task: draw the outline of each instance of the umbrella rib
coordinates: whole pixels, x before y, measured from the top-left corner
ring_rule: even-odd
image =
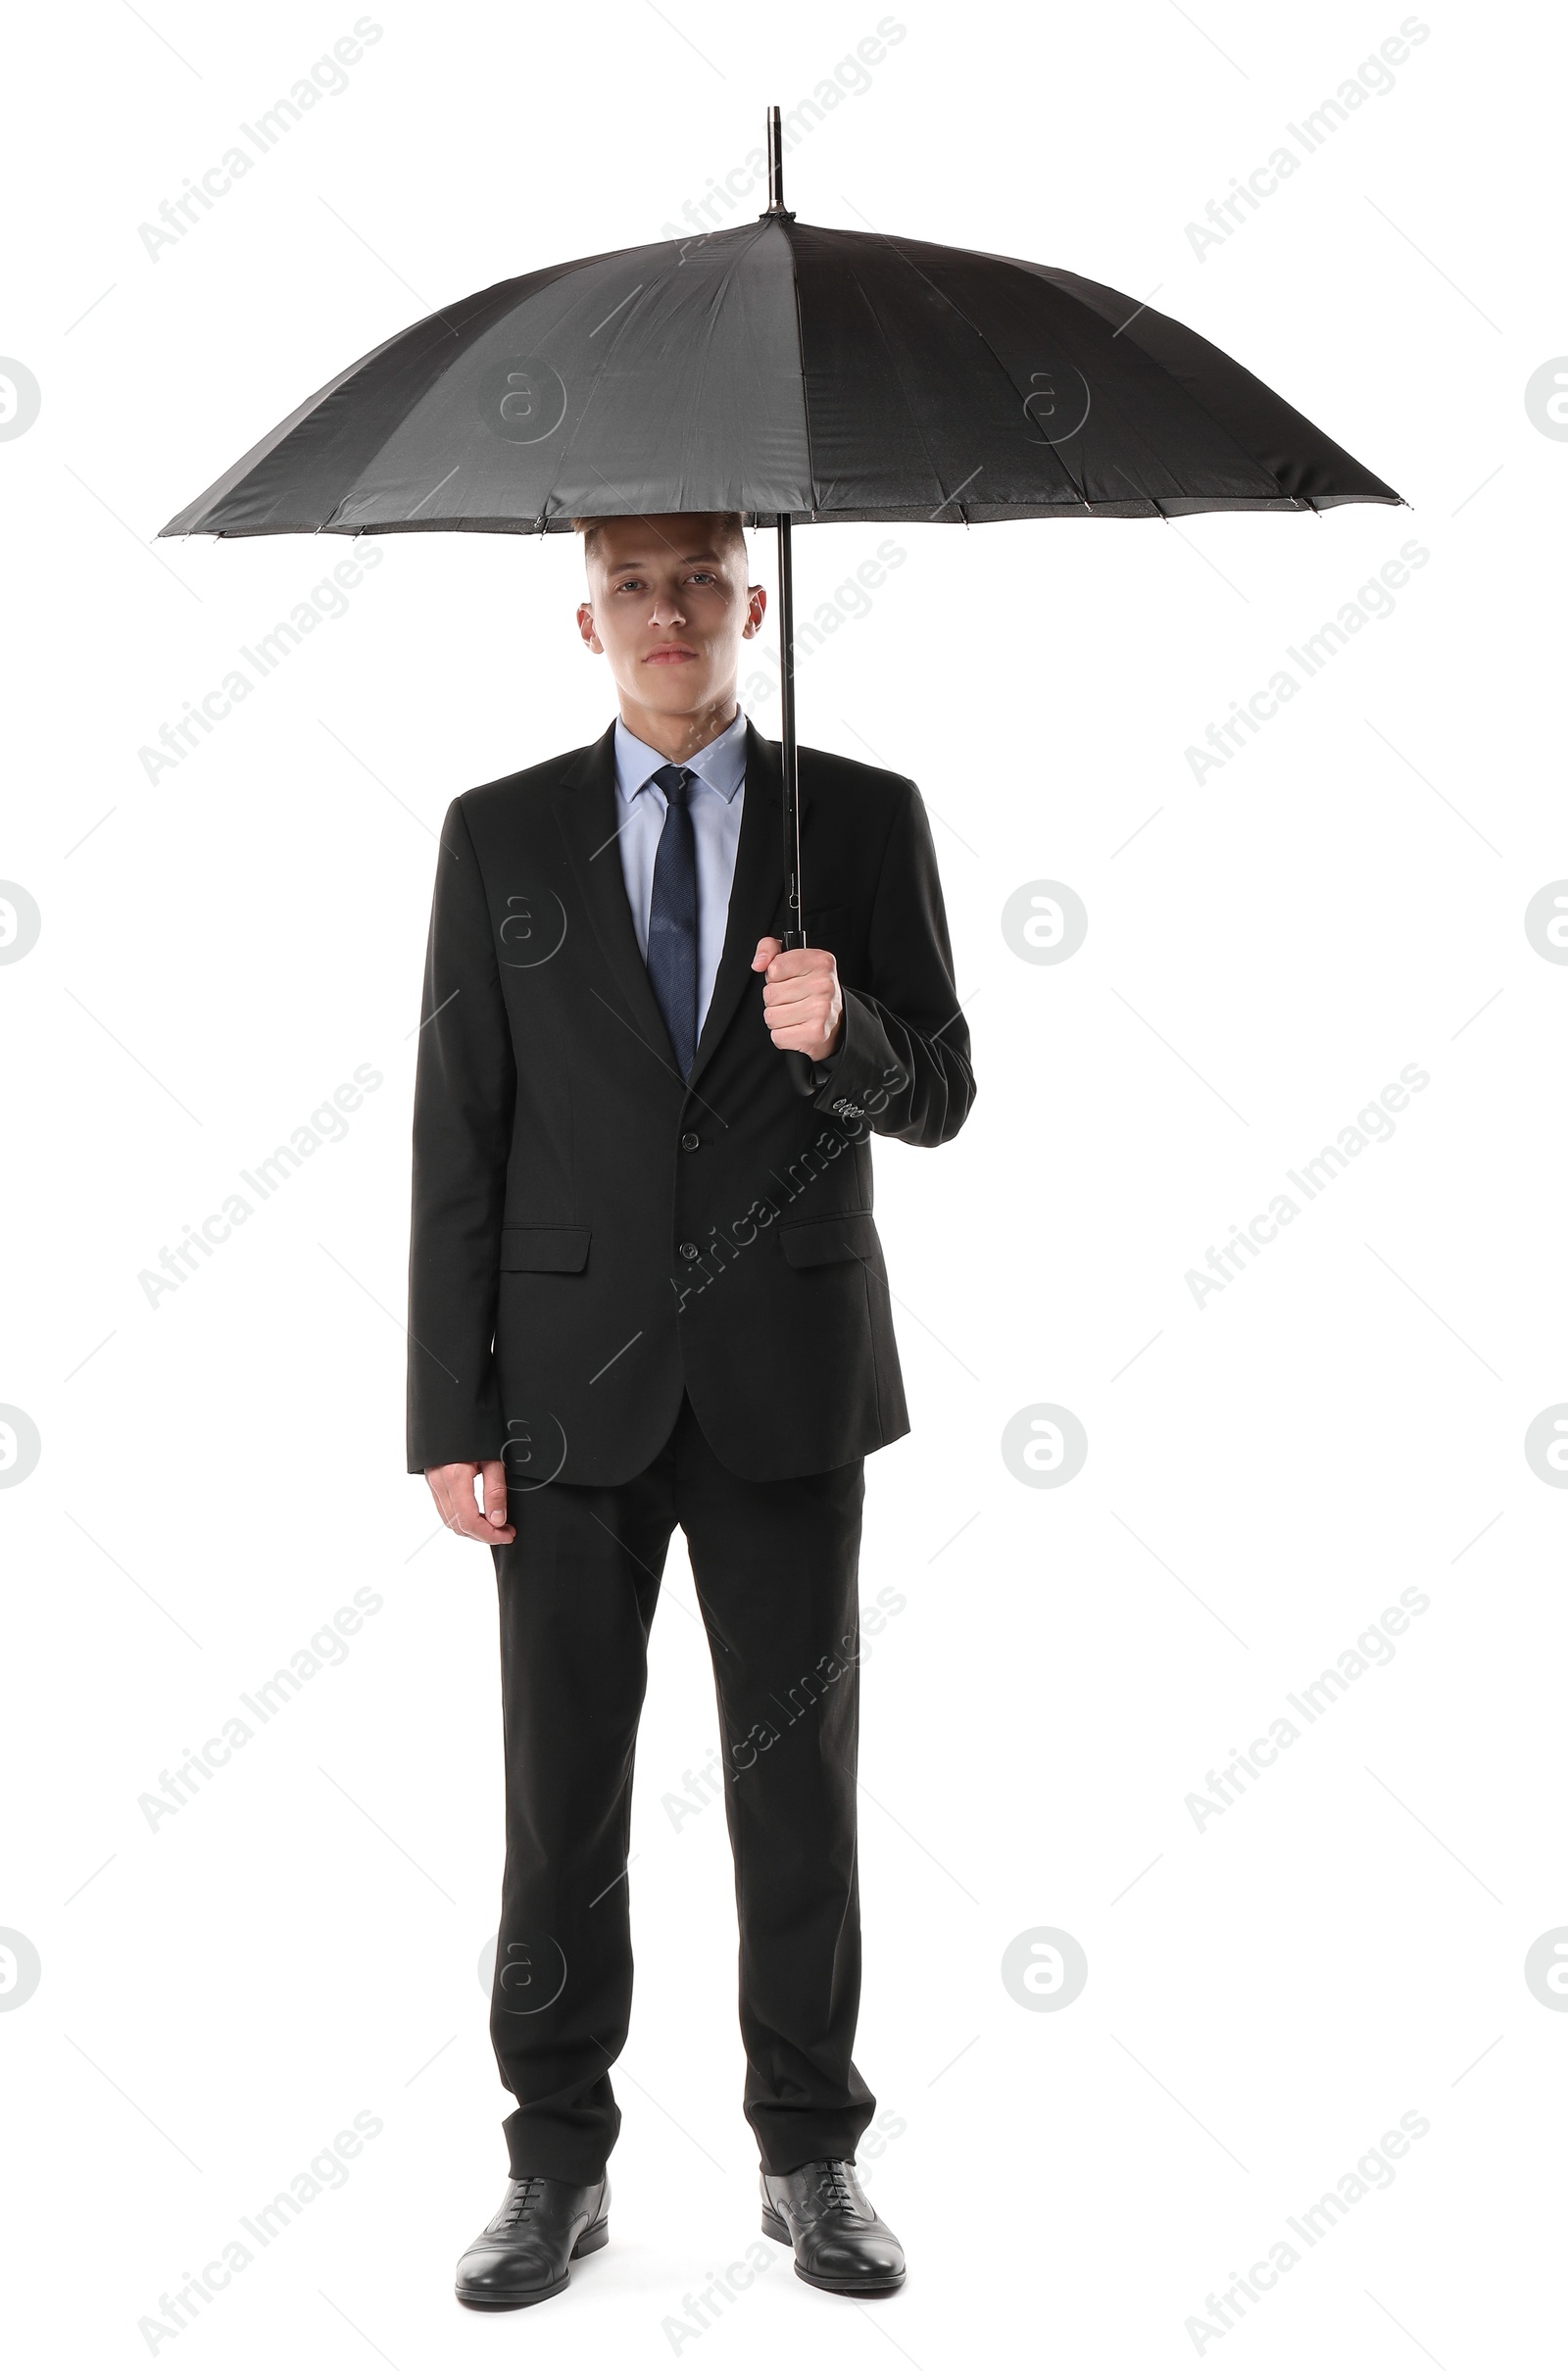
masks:
[[[563,290],[565,284],[579,273],[589,272],[598,264],[622,262],[628,251],[612,251],[589,258],[581,259],[574,265],[568,265],[548,279],[538,293],[543,294],[547,290],[552,294]],[[530,531],[542,533],[547,532],[546,519],[562,471],[571,454],[572,444],[567,442],[562,449],[557,469],[541,500],[541,506],[535,515],[534,526]],[[586,419],[597,383],[597,378],[591,385],[588,399],[582,416],[571,432],[574,441]],[[607,363],[620,333],[617,329],[605,356]],[[640,282],[630,293],[634,296],[647,282]],[[613,312],[598,326],[603,327],[614,316]],[[623,299],[619,311],[629,299]],[[597,470],[602,482],[607,483]],[[598,335],[597,329],[590,334]]]
[[[890,371],[901,392],[905,392],[905,383],[875,307],[867,297],[858,273],[851,268],[856,289],[888,358]],[[907,408],[910,422],[913,427],[932,481],[940,492],[942,486],[942,477],[932,457],[920,422],[913,407],[910,403]],[[939,506],[933,518],[950,505],[952,498],[949,494]]]
[[[540,531],[544,531],[543,522],[555,498],[561,477],[569,463],[574,462],[576,441],[587,423],[601,381],[609,368],[620,341],[636,318],[633,313],[626,313],[614,331],[600,368],[593,380],[581,414],[572,431],[570,442],[563,448],[558,465],[543,498],[539,514]],[[728,286],[762,228],[760,222],[726,269],[720,290]],[[681,264],[665,267],[653,279],[640,283],[652,299],[654,293]],[[593,464],[588,462],[601,483],[608,486],[609,482]],[[627,515],[642,517],[641,512]]]
[[[571,432],[571,441],[563,446],[556,469],[543,495],[532,531],[544,534],[547,530],[546,521],[562,472],[572,454],[575,439],[586,420],[598,383],[597,377],[591,383],[588,398],[581,417]],[[544,284],[551,292],[557,291],[580,270],[586,272],[596,265],[607,262],[620,263],[628,251],[613,251],[608,254],[582,260],[579,266],[565,268]],[[623,321],[612,336],[604,358],[607,364],[627,321]],[[633,296],[648,283],[640,282],[631,292]],[[604,327],[614,316],[613,311],[598,327]],[[615,311],[621,311],[630,299],[623,299]],[[602,483],[608,483],[596,469]]]
[[[816,515],[818,490],[812,443],[810,409],[807,380],[805,345],[797,257],[794,240],[786,234],[794,308],[803,420],[806,442],[807,483],[812,519]]]
[[[628,251],[608,251],[504,280],[432,314],[384,341],[329,386],[334,393],[368,365],[375,363],[438,320],[446,323],[458,338],[460,351],[451,359],[454,369],[466,362],[469,344],[510,319],[519,306],[563,289],[571,279],[601,264],[620,261]],[[406,424],[406,420],[392,422],[361,469],[374,465]],[[326,530],[339,512],[343,498],[339,496],[318,533]],[[519,279],[535,282],[520,299],[514,293]]]
[[[495,326],[516,301],[512,299],[504,310],[496,310],[492,319],[492,303],[502,289],[510,288],[514,283],[499,282],[453,306],[431,313],[374,349],[330,388],[333,395],[369,366],[391,356],[394,349],[408,344],[436,321],[442,321],[458,341],[459,351],[452,359],[454,365],[461,365],[466,358],[466,335],[471,330],[478,336]],[[376,464],[407,423],[406,416],[390,423],[373,448],[359,464],[357,479]],[[315,533],[332,531],[332,522],[338,518],[345,500],[353,496],[357,486],[351,484],[347,496],[339,494]],[[421,499],[420,507],[456,473],[457,466]],[[440,372],[423,393],[430,394],[446,373]],[[296,424],[303,429],[316,416],[314,410]],[[556,277],[566,276],[564,272]]]
[[[1298,509],[1317,510],[1311,499],[1288,494],[1274,469],[1256,454],[1242,444],[1233,430],[1214,414],[1194,388],[1176,375],[1132,333],[1133,322],[1144,313],[1152,313],[1155,321],[1165,321],[1179,329],[1186,325],[1158,313],[1146,303],[1112,333],[1117,336],[1129,332],[1129,345],[1139,353],[1163,381],[1179,389],[1214,433],[1222,437],[1242,461],[1273,481],[1276,498]],[[1049,285],[1069,302],[1078,305],[1098,321],[1107,324],[1110,318],[1061,282],[1053,270],[1027,259],[1004,257],[987,251],[988,260],[1020,269]],[[1168,516],[1153,497],[1148,497],[1154,515],[1164,519]],[[1246,370],[1233,357],[1221,356],[1236,370]],[[1119,472],[1126,479],[1126,471],[1117,465]],[[1259,503],[1269,498],[1257,496]]]
[[[1019,393],[1012,373],[984,332],[963,308],[933,280],[905,249],[892,234],[877,233],[933,293],[976,337],[1015,396]],[[1052,449],[1064,476],[1086,510],[1093,514],[1094,507],[1058,447],[1054,445]]]

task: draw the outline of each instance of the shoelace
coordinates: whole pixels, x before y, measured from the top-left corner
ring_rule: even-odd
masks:
[[[818,2193],[824,2207],[837,2208],[853,2213],[858,2212],[858,2202],[854,2195],[845,2160],[824,2160],[823,2172],[818,2182]]]
[[[529,2208],[535,2198],[537,2185],[541,2176],[520,2177],[514,2185],[514,2194],[508,2200],[504,2213],[504,2228],[510,2230],[519,2221]]]

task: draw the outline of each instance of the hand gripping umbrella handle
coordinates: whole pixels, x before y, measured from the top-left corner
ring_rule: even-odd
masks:
[[[808,1098],[814,1097],[817,1092],[815,1065],[808,1055],[801,1051],[790,1049],[784,1055],[786,1073],[797,1094]],[[784,944],[786,950],[805,945],[804,936],[798,929],[786,933]]]

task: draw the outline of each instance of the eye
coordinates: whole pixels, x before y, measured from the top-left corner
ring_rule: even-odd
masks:
[[[692,581],[709,584],[716,582],[716,578],[711,571],[693,571]]]

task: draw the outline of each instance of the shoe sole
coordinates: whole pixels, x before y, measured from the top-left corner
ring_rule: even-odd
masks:
[[[454,2287],[458,2301],[471,2309],[496,2311],[522,2309],[561,2294],[569,2284],[569,2263],[608,2245],[608,2217],[586,2231],[572,2248],[566,2270],[549,2287],[532,2289],[511,2295],[499,2294],[493,2289],[480,2293],[468,2293],[461,2284]]]
[[[894,2294],[904,2285],[906,2275],[888,2276],[869,2276],[863,2279],[844,2278],[836,2279],[808,2272],[796,2260],[794,2266],[796,2276],[808,2285],[830,2294],[876,2297]],[[793,2249],[793,2241],[785,2220],[769,2208],[763,2207],[760,2226],[764,2235]]]

